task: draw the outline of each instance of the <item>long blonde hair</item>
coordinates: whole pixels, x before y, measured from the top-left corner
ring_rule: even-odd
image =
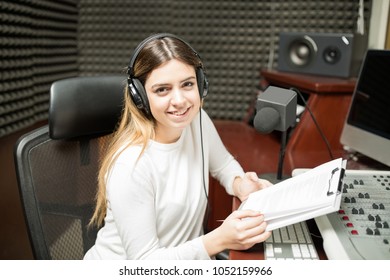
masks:
[[[153,139],[155,135],[155,120],[152,116],[147,114],[136,107],[130,96],[128,86],[124,92],[124,107],[118,127],[113,135],[112,140],[102,161],[98,176],[98,189],[96,197],[96,207],[90,222],[90,225],[94,224],[98,226],[102,226],[107,210],[106,183],[106,177],[115,161],[123,150],[132,145],[142,145],[141,156],[147,146],[149,139]],[[193,66],[195,69],[203,66],[200,59],[190,46],[177,38],[171,37],[155,38],[147,43],[139,53],[135,62],[134,69],[134,75],[144,85],[147,78],[154,69],[172,59],[178,59],[189,65]]]

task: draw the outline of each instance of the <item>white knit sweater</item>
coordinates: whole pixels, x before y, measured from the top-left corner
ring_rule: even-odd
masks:
[[[163,144],[151,141],[141,158],[137,161],[141,150],[141,146],[133,146],[123,151],[115,163],[108,177],[107,186],[107,194],[108,204],[104,227],[99,231],[96,243],[85,255],[86,259],[210,259],[201,240],[203,220],[207,202],[205,188],[208,193],[208,170],[213,177],[219,180],[229,194],[233,194],[232,189],[233,180],[237,176],[243,176],[244,172],[239,164],[225,148],[209,116],[202,109],[203,153],[201,146],[200,123],[199,113],[189,127],[185,128],[179,140],[171,144]],[[204,160],[204,176],[202,174]]]

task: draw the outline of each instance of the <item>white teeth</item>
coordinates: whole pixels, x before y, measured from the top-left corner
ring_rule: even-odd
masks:
[[[172,112],[173,115],[178,116],[184,115],[187,111],[186,109],[185,111],[181,112]]]

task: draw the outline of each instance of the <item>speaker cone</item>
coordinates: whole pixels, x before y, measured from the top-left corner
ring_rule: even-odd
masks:
[[[289,55],[290,63],[298,67],[304,67],[311,63],[314,58],[317,48],[315,44],[311,38],[307,36],[294,40],[290,45],[289,50]]]
[[[326,48],[325,49],[323,52],[323,58],[325,61],[326,62],[330,64],[334,64],[338,62],[339,61],[341,57],[341,53],[339,49],[338,48],[333,46],[330,46]]]

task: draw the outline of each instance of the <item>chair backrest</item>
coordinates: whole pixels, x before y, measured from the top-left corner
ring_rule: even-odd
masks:
[[[14,152],[17,177],[33,252],[36,259],[82,259],[85,253],[95,242],[97,230],[87,226],[93,212],[97,185],[97,176],[100,160],[110,137],[110,133],[114,130],[120,116],[123,104],[123,92],[126,80],[124,76],[107,76],[105,77],[81,77],[67,79],[55,82],[50,89],[49,124],[23,136],[16,143]]]

